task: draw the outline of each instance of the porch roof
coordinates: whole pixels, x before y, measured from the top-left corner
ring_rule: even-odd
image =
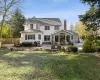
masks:
[[[68,30],[59,30],[61,31],[57,31],[52,34],[52,35],[56,35],[58,33],[68,33],[72,35],[77,35],[78,37],[78,34],[72,31]]]
[[[19,33],[44,33],[40,30],[32,29],[34,30],[30,29],[28,30],[22,31]]]

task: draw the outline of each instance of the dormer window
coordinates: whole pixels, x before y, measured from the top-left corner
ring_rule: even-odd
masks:
[[[33,29],[33,24],[30,24],[30,29]]]

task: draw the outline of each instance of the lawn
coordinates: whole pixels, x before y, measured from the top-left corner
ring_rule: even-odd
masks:
[[[67,54],[59,52],[54,52],[40,51],[36,52],[28,51],[14,51],[16,52],[2,53],[1,52],[0,59],[0,80],[100,80],[100,58],[93,56],[95,55],[81,54]]]

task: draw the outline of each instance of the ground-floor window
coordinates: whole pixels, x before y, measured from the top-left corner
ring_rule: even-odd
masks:
[[[38,37],[39,40],[41,40],[41,34],[39,34]]]
[[[44,41],[50,41],[50,35],[44,35]]]
[[[27,33],[25,36],[25,40],[27,40]]]
[[[70,40],[70,36],[68,34],[66,37],[66,41],[69,42]]]
[[[71,36],[72,41],[73,40],[73,36]]]
[[[26,40],[30,39],[35,40],[35,35],[34,34],[32,35],[27,35],[26,33],[25,37],[25,41]]]
[[[57,35],[55,35],[55,42],[58,42],[59,38],[59,36]]]

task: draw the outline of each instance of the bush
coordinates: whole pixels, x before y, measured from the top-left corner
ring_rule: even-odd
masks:
[[[95,50],[95,43],[92,41],[88,39],[85,39],[83,45],[83,51],[87,53],[90,52],[95,52],[96,48]]]
[[[22,45],[23,46],[25,47],[32,46],[32,42],[23,42]]]
[[[98,52],[100,52],[100,46],[98,46],[97,49]]]
[[[68,46],[67,49],[69,52],[78,52],[78,48],[76,46],[70,45],[72,46]]]
[[[64,47],[65,46],[62,46],[60,51],[63,52],[65,52],[66,51]]]
[[[4,46],[1,46],[0,48],[1,50],[6,49],[8,48]]]

